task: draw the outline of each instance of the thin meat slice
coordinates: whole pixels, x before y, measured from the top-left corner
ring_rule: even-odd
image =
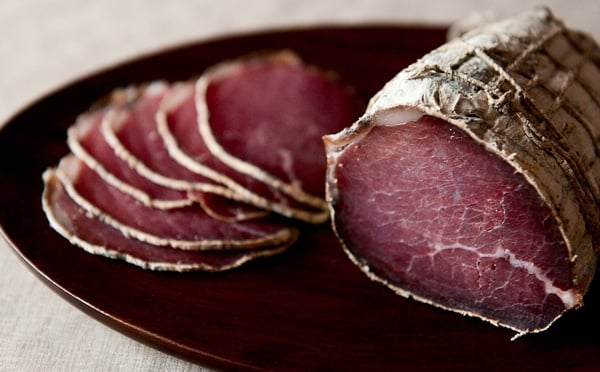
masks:
[[[205,212],[213,218],[231,222],[242,221],[265,218],[269,216],[270,212],[268,211],[246,203],[242,198],[234,197],[226,197],[222,194],[193,191],[187,193],[189,198],[200,205]]]
[[[253,249],[258,247],[287,245],[296,238],[296,231],[279,222],[265,219],[240,222],[232,222],[219,220],[209,216],[199,205],[169,210],[164,210],[148,207],[104,181],[92,170],[71,154],[62,159],[54,173],[61,181],[70,197],[89,213],[99,217],[106,223],[130,237],[153,244],[191,250],[238,249]]]
[[[325,159],[321,138],[324,134],[337,132],[352,123],[362,112],[363,107],[352,93],[334,77],[303,63],[295,54],[286,51],[252,59],[225,62],[209,70],[198,79],[197,88],[198,123],[204,140],[213,154],[236,170],[260,179],[299,200],[318,207],[324,195]],[[268,152],[272,156],[264,156]]]
[[[180,207],[192,204],[193,200],[188,197],[186,192],[159,185],[140,175],[123,160],[115,154],[113,150],[104,139],[101,129],[103,121],[110,121],[119,120],[116,109],[132,103],[128,100],[137,100],[137,91],[130,94],[125,94],[121,91],[112,94],[110,101],[105,107],[80,116],[75,123],[68,129],[68,143],[71,151],[89,167],[93,169],[105,180],[121,190],[135,197],[146,204],[157,208],[166,209]],[[150,107],[162,98],[167,89],[165,84],[156,84],[142,95]]]
[[[517,331],[518,335],[545,330],[566,311],[580,307],[596,271],[600,237],[600,49],[592,39],[568,29],[547,10],[542,8],[477,28],[427,54],[390,80],[372,99],[364,115],[350,128],[325,138],[328,156],[327,192],[333,215],[334,227],[351,259],[370,277],[385,284],[400,294],[461,313],[474,316]]]
[[[146,87],[121,89],[114,92],[107,107],[78,120],[69,130],[69,143],[71,150],[89,166],[99,173],[107,182],[150,206],[163,209],[176,208],[199,202],[213,217],[228,220],[243,220],[264,217],[268,212],[238,201],[233,192],[226,187],[188,172],[169,158],[155,129],[155,115],[159,105],[172,88],[165,83],[156,82]],[[173,177],[190,177],[187,179],[179,179]]]
[[[210,69],[199,78],[196,85],[195,110],[196,120],[167,120],[161,133],[173,157],[194,171],[203,172],[205,168],[216,169],[246,189],[264,198],[291,207],[278,210],[284,214],[314,222],[322,222],[327,219],[326,206],[323,197],[324,192],[325,156],[320,138],[323,134],[338,130],[350,124],[359,114],[362,107],[357,98],[336,80],[313,67],[304,64],[291,52],[282,52],[225,62]],[[301,216],[291,210],[315,210],[311,215]],[[220,161],[216,164],[205,156],[206,149]],[[187,111],[190,115],[194,114],[190,107]]]
[[[116,153],[139,173],[145,177],[161,185],[187,191],[195,189],[200,190],[208,185],[213,185],[217,184],[212,180],[194,173],[179,165],[175,160],[171,158],[158,133],[156,125],[156,114],[160,105],[167,99],[172,100],[181,93],[180,85],[184,83],[176,83],[161,100],[149,102],[143,99],[140,103],[144,105],[151,104],[147,109],[138,106],[138,110],[130,110],[131,114],[124,120],[105,122],[102,127],[102,132],[106,140]]]
[[[98,216],[89,213],[74,201],[69,195],[54,171],[50,169],[44,173],[44,179],[43,208],[52,227],[59,233],[73,244],[92,254],[100,255],[115,259],[120,259],[145,269],[176,271],[191,271],[196,270],[213,272],[229,270],[237,267],[253,259],[278,254],[287,248],[286,244],[265,247],[253,250],[195,251],[183,250],[149,244],[130,237],[106,223]]]
[[[186,172],[192,172],[198,177],[205,177],[232,190],[235,196],[240,200],[263,209],[275,212],[284,216],[304,221],[317,223],[326,221],[329,217],[328,211],[324,209],[314,208],[297,201],[261,181],[232,169],[215,157],[208,149],[198,130],[194,83],[180,83],[173,89],[172,93],[165,97],[156,115],[157,127],[166,148],[173,161],[177,162],[179,167],[185,167]]]

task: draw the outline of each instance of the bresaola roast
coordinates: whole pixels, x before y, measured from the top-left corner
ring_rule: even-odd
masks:
[[[183,271],[195,270],[220,271],[231,269],[253,259],[283,252],[295,242],[299,233],[297,220],[310,223],[325,223],[329,215],[324,196],[325,155],[320,136],[347,127],[364,110],[360,101],[334,77],[302,62],[290,51],[263,54],[222,63],[202,75],[200,84],[189,82],[154,82],[146,86],[116,89],[102,106],[80,116],[68,131],[68,143],[72,152],[44,173],[43,207],[52,227],[71,242],[89,252],[123,260],[147,269]],[[248,141],[241,154],[232,153],[238,147],[228,139],[239,132]],[[309,156],[286,145],[290,136],[300,141],[298,145],[310,151]],[[233,86],[233,92],[206,99],[206,92],[226,90]],[[230,110],[237,115],[220,120],[213,127],[212,116],[221,117]],[[200,130],[200,123],[211,126],[210,138]],[[269,99],[268,108],[263,101],[266,95]],[[227,152],[214,150],[227,148]]]
[[[457,312],[482,318],[522,334],[544,330],[567,310],[579,307],[595,272],[600,235],[600,121],[600,48],[592,39],[569,30],[546,9],[540,9],[475,29],[435,50],[398,74],[372,99],[364,115],[349,128],[325,138],[328,165],[327,196],[332,212],[333,226],[350,258],[371,278],[385,284],[399,294]]]

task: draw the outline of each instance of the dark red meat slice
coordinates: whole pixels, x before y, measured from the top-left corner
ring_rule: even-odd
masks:
[[[362,112],[362,104],[336,79],[313,67],[305,65],[294,54],[283,52],[266,57],[222,63],[203,75],[198,81],[198,104],[200,116],[199,122],[204,140],[210,147],[211,151],[230,166],[241,172],[263,179],[272,179],[285,185],[278,187],[299,200],[311,203],[310,196],[324,197],[325,156],[321,139],[324,134],[334,133],[351,124]]]
[[[256,247],[287,244],[295,238],[295,231],[278,222],[265,219],[240,222],[231,222],[215,219],[208,215],[199,205],[169,210],[162,210],[145,206],[140,202],[105,182],[92,170],[74,156],[67,156],[61,162],[56,172],[72,198],[88,211],[101,217],[104,221],[131,237],[158,245],[164,245],[184,249],[252,249]]]
[[[441,120],[425,116],[418,120],[395,126],[376,125],[365,135],[334,156],[335,144],[331,144],[331,165],[328,185],[333,203],[336,229],[351,257],[374,278],[385,282],[400,293],[414,296],[426,302],[468,314],[479,316],[522,332],[544,329],[566,310],[578,304],[580,299],[571,282],[571,270],[566,247],[554,217],[531,185],[507,163],[485,149],[459,130]]]
[[[66,238],[73,244],[78,246],[90,253],[123,260],[146,269],[181,271],[199,270],[210,271],[222,271],[237,267],[255,258],[276,254],[286,249],[286,245],[268,247],[247,251],[232,250],[216,251],[195,251],[183,250],[149,244],[124,235],[116,229],[105,223],[98,217],[90,214],[70,198],[54,172],[49,170],[44,175],[45,186],[43,200],[44,209],[53,228]]]
[[[68,135],[69,146],[75,155],[96,171],[107,181],[150,205],[164,208],[188,205],[192,202],[185,191],[164,187],[159,185],[140,175],[115,153],[105,140],[101,129],[103,120],[122,120],[123,115],[117,115],[119,103],[114,99],[108,107],[79,117],[75,124],[69,128]],[[152,95],[145,94],[143,105],[151,110],[161,99],[166,87],[162,91]]]
[[[188,170],[171,158],[157,130],[156,121],[157,110],[164,100],[168,100],[170,104],[177,105],[182,93],[182,85],[188,84],[175,84],[165,96],[163,100],[155,101],[142,100],[137,107],[131,110],[130,115],[124,120],[114,122],[104,128],[104,135],[117,154],[132,164],[141,173],[155,181],[169,187],[178,188],[188,190],[200,187],[205,184],[214,185],[214,181],[209,178],[201,176]]]
[[[244,174],[230,168],[210,153],[198,130],[194,84],[179,84],[164,101],[157,116],[159,130],[170,155],[179,162],[178,167],[186,167],[189,171],[206,177],[231,189],[235,195],[245,201],[261,208],[279,213],[287,217],[292,217],[311,222],[323,222],[329,218],[327,210],[314,208],[294,200],[277,189],[269,186],[253,177]],[[267,151],[263,156],[269,156]],[[165,168],[162,172],[169,172]]]
[[[211,193],[195,192],[189,192],[188,194],[191,199],[199,204],[207,214],[214,218],[226,221],[241,221],[264,218],[269,215],[269,211],[254,207],[245,203],[241,203],[235,200]]]
[[[156,131],[155,114],[164,96],[170,91],[170,87],[163,83],[153,83],[149,87],[137,89],[133,88],[115,92],[108,106],[91,114],[83,116],[69,129],[69,144],[72,151],[90,167],[98,173],[108,182],[148,205],[163,209],[182,207],[198,201],[211,213],[220,218],[241,220],[265,216],[266,212],[249,205],[236,202],[232,191],[223,186],[191,174],[170,159]],[[166,169],[169,173],[165,174],[153,172],[146,164],[151,164],[161,171]],[[114,133],[115,128],[126,142],[127,148]],[[170,177],[183,175],[189,176],[190,180],[175,179]]]

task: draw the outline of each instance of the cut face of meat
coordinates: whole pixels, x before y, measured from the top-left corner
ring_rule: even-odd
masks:
[[[146,269],[177,271],[190,271],[194,270],[209,271],[223,271],[237,267],[255,258],[273,255],[281,252],[288,248],[285,244],[247,251],[232,250],[216,251],[193,251],[153,245],[127,236],[120,231],[103,222],[100,217],[92,215],[85,210],[69,197],[60,181],[51,170],[44,172],[45,188],[43,198],[43,208],[53,228],[72,243],[90,253],[123,260]]]
[[[334,227],[352,260],[371,278],[386,284],[398,293],[516,330],[518,335],[546,330],[564,311],[579,307],[596,271],[600,241],[600,141],[599,103],[596,92],[600,91],[600,76],[600,47],[591,38],[566,28],[548,9],[540,8],[476,28],[428,53],[393,77],[373,96],[363,116],[350,127],[325,139],[328,159],[327,194],[334,216]]]
[[[338,190],[335,202],[335,224],[347,248],[360,264],[367,266],[372,273],[387,280],[392,286],[440,306],[478,315],[520,330],[544,328],[567,309],[578,305],[580,298],[572,286],[570,264],[567,250],[557,224],[549,209],[531,186],[504,161],[486,150],[461,131],[439,119],[425,116],[417,120],[394,126],[377,126],[338,155],[332,176],[337,182],[330,186]]]

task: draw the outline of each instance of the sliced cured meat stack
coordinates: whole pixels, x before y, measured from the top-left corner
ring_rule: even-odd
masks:
[[[232,222],[215,219],[198,206],[193,206],[169,210],[164,210],[148,207],[102,180],[99,175],[74,156],[69,155],[62,159],[54,174],[61,182],[69,196],[87,212],[98,217],[107,224],[120,231],[125,235],[151,244],[189,250],[205,250],[252,249],[263,246],[276,246],[287,245],[294,240],[297,233],[294,228],[289,228],[280,222],[263,219],[239,222]]]
[[[120,231],[104,222],[100,216],[89,213],[79,205],[69,196],[60,180],[52,170],[47,170],[44,174],[45,185],[43,197],[43,207],[52,227],[73,244],[80,247],[90,253],[122,260],[146,269],[156,270],[185,271],[199,270],[212,272],[228,270],[239,266],[255,258],[273,255],[285,250],[288,245],[269,246],[252,250],[230,250],[212,251],[184,250],[150,244],[127,236]]]
[[[361,113],[363,106],[353,94],[333,77],[311,66],[306,65],[295,55],[289,52],[283,52],[260,58],[226,62],[216,66],[201,76],[196,85],[198,116],[198,124],[204,140],[213,154],[234,169],[257,178],[279,189],[300,201],[319,207],[324,194],[325,156],[321,140],[323,134],[336,132],[352,123]],[[267,151],[273,156],[266,156]]]
[[[200,176],[184,168],[170,157],[157,131],[156,122],[156,114],[165,99],[173,100],[181,94],[180,83],[176,83],[161,99],[155,100],[139,99],[136,105],[127,112],[121,112],[125,117],[120,120],[104,121],[102,128],[104,138],[116,154],[143,176],[161,185],[186,191],[188,190],[214,186],[215,182],[208,178]]]
[[[332,212],[333,226],[349,256],[370,278],[383,283],[401,295],[468,315],[476,316],[523,334],[545,330],[566,311],[580,306],[595,272],[600,240],[600,142],[600,49],[592,39],[569,30],[546,9],[540,9],[470,31],[437,49],[398,74],[372,99],[364,115],[350,128],[324,138],[328,156],[327,197]]]
[[[324,187],[324,159],[320,138],[322,134],[344,127],[359,115],[359,101],[337,82],[312,67],[305,66],[291,53],[276,53],[255,59],[242,59],[226,64],[238,71],[257,65],[266,69],[259,79],[246,79],[244,75],[231,77],[255,88],[241,90],[242,96],[222,102],[237,111],[241,104],[258,107],[260,99],[270,100],[283,92],[285,98],[270,103],[273,111],[267,116],[263,104],[256,112],[246,110],[244,121],[229,122],[215,133],[238,131],[254,144],[250,149],[260,158],[276,158],[290,182],[273,184],[272,179],[261,177],[272,170],[268,168],[257,176],[231,166],[213,153],[201,135],[198,119],[203,116],[196,109],[203,99],[204,91],[198,96],[195,82],[153,82],[143,85],[116,89],[90,111],[82,114],[68,130],[68,143],[72,153],[65,156],[56,168],[49,168],[45,175],[44,209],[53,227],[72,242],[91,252],[124,259],[146,268],[182,270],[222,270],[234,267],[253,258],[282,252],[297,239],[298,229],[292,226],[293,219],[314,223],[325,222],[330,217],[321,191],[315,197],[303,191],[304,186],[309,193]],[[296,135],[304,154],[293,155],[300,147],[283,148],[289,144],[278,137]],[[261,98],[254,95],[265,88],[263,82],[269,82],[269,88],[278,90]],[[273,147],[263,141],[272,129]],[[318,104],[314,96],[328,101],[326,105]],[[263,138],[261,146],[256,144],[256,138]],[[211,106],[217,104],[211,95]]]
[[[186,101],[175,110],[167,110],[160,131],[172,156],[191,170],[203,174],[208,166],[229,178],[223,181],[231,188],[249,196],[254,203],[290,217],[318,223],[328,219],[324,194],[325,155],[320,138],[324,134],[339,130],[348,125],[360,114],[362,106],[357,98],[337,80],[310,66],[304,64],[289,51],[224,62],[208,70],[197,80],[195,103]],[[206,159],[206,150],[219,160]],[[195,114],[197,121],[184,118]]]
[[[187,171],[170,158],[156,130],[155,117],[159,105],[172,89],[167,83],[155,82],[146,87],[140,88],[131,87],[117,90],[112,94],[108,105],[103,109],[79,119],[69,130],[68,142],[72,151],[108,182],[150,206],[165,209],[181,207],[199,202],[213,217],[232,220],[242,220],[263,217],[267,212],[239,202],[233,192],[226,187]]]
[[[130,106],[132,101],[137,99],[139,95],[137,90],[130,89],[128,95],[125,90],[117,91],[112,94],[108,104],[102,108],[80,116],[75,123],[68,129],[68,143],[72,152],[100,175],[108,182],[142,201],[147,205],[165,209],[190,205],[193,201],[187,197],[186,192],[161,186],[140,175],[123,160],[117,156],[113,150],[104,139],[101,129],[104,121],[111,121],[118,120],[117,109],[121,109],[124,105]],[[155,84],[153,89],[149,89],[142,95],[150,107],[160,100],[167,88],[164,84]]]
[[[252,177],[236,171],[232,169],[211,154],[198,130],[194,83],[179,83],[173,90],[171,94],[165,97],[156,115],[158,130],[163,140],[172,162],[176,162],[172,169],[184,167],[186,172],[192,172],[196,177],[202,177],[223,185],[230,189],[239,200],[266,210],[272,211],[285,216],[309,222],[325,222],[330,216],[326,209],[312,207],[303,204],[285,195],[278,190]],[[196,197],[196,192],[190,193]]]

